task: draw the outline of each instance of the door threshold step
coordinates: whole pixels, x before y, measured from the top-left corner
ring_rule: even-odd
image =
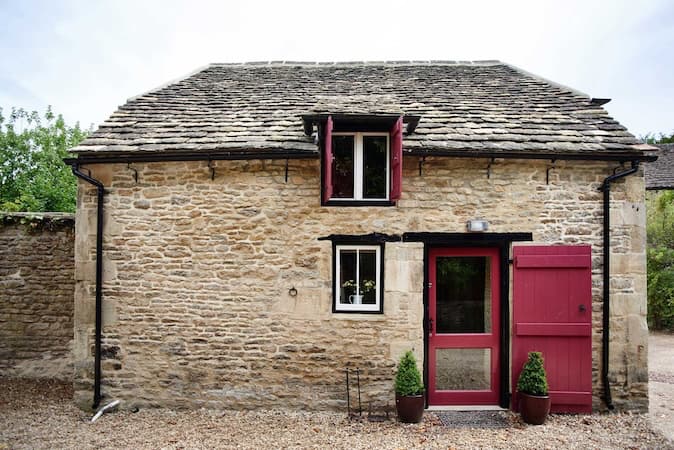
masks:
[[[507,411],[507,408],[503,408],[497,405],[437,405],[435,406],[429,406],[426,410],[431,412],[438,411]]]

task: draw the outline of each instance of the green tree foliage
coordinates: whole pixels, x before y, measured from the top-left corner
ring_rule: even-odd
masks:
[[[641,138],[643,141],[649,144],[663,144],[674,143],[674,131],[669,135],[664,134],[660,132],[657,136],[653,133],[649,133]]]
[[[408,351],[401,357],[395,379],[395,391],[398,395],[402,396],[421,395],[424,391],[424,386],[421,380],[421,375],[417,367],[416,359],[411,351]]]
[[[648,214],[647,223],[647,266],[648,288],[648,319],[650,327],[654,329],[666,329],[674,331],[674,191],[666,191],[649,197],[647,207]]]
[[[73,127],[66,125],[61,115],[55,115],[49,107],[42,119],[37,112],[28,112],[22,109],[12,109],[8,119],[4,117],[0,107],[0,210],[9,211],[59,211],[74,212],[76,204],[76,179],[62,160],[67,154],[68,149],[78,144],[88,133],[80,129],[78,123]]]
[[[547,378],[543,363],[542,353],[538,352],[528,352],[528,359],[524,365],[518,379],[517,386],[517,391],[531,395],[542,396],[548,395],[548,387]]]

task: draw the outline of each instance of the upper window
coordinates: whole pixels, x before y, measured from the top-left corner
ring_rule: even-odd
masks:
[[[322,133],[323,157],[323,204],[355,205],[364,202],[385,202],[399,199],[401,191],[402,165],[402,116],[397,119],[389,132],[368,132],[334,131],[332,118],[328,117]]]
[[[382,312],[382,254],[382,245],[335,245],[335,302],[333,308],[334,312]]]
[[[332,164],[332,198],[348,200],[387,200],[389,195],[389,135],[384,133],[333,133],[332,138],[333,159]]]

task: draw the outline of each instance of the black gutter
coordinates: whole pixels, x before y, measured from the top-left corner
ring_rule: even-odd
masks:
[[[609,367],[609,340],[610,336],[609,332],[610,320],[610,184],[618,179],[628,176],[638,171],[639,165],[639,160],[634,160],[630,169],[623,171],[605,178],[599,190],[603,192],[603,315],[602,322],[603,326],[602,333],[602,371],[601,376],[604,389],[604,401],[609,411],[614,409],[608,377]]]
[[[656,160],[657,156],[629,153],[603,153],[599,152],[585,155],[584,154],[554,153],[553,152],[543,153],[505,152],[490,152],[471,150],[443,150],[421,149],[409,149],[404,151],[404,155],[409,156],[432,157],[432,156],[445,157],[472,158],[530,159],[549,160],[615,161],[624,162],[639,161],[652,162]]]
[[[81,155],[75,158],[65,158],[64,161],[67,165],[109,163],[157,162],[176,161],[205,161],[228,160],[253,160],[276,159],[319,159],[320,155],[316,152],[310,151],[277,151],[257,152],[235,151],[228,151],[224,152],[188,152],[154,153],[150,152],[144,153],[118,153],[106,152],[103,156],[89,155]]]
[[[101,357],[102,323],[102,253],[103,231],[103,219],[104,205],[103,201],[105,192],[103,184],[99,181],[84,173],[79,170],[79,165],[72,165],[72,171],[74,175],[97,187],[98,196],[97,201],[97,223],[96,246],[96,258],[95,319],[95,345],[94,388],[94,397],[92,409],[96,410],[100,404],[101,398]]]

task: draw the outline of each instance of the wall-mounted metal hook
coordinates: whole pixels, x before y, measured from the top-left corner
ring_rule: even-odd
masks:
[[[213,162],[210,158],[208,161],[208,168],[210,169],[211,173],[211,180],[214,180],[215,176],[215,165],[214,167]]]
[[[132,167],[130,162],[127,163],[127,168],[133,171],[134,173],[134,178],[136,185],[138,182],[138,172],[136,168]]]

